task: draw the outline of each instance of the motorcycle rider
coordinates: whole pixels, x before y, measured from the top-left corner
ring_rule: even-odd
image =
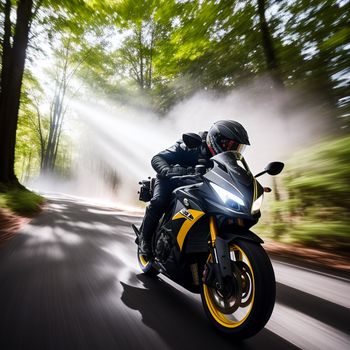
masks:
[[[177,141],[173,146],[159,153],[152,158],[151,162],[152,166],[157,173],[157,178],[155,183],[153,196],[146,210],[141,228],[140,243],[140,249],[142,254],[148,259],[152,258],[152,250],[151,246],[152,238],[161,217],[165,212],[170,200],[172,191],[175,189],[170,180],[171,177],[177,175],[187,175],[187,167],[193,167],[199,163],[205,163],[206,167],[211,167],[211,157],[220,153],[231,150],[242,153],[245,145],[250,145],[247,132],[241,124],[232,120],[222,120],[214,123],[208,132],[199,133],[202,138],[202,145],[195,149],[187,147],[182,139]]]

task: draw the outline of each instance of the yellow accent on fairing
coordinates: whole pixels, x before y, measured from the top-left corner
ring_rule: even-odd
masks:
[[[194,224],[205,214],[204,212],[192,209],[188,209],[188,211],[193,217],[193,219],[191,220],[187,218],[182,214],[179,212],[171,219],[174,220],[182,218],[186,219],[183,223],[181,227],[177,236],[177,241],[181,251],[185,239],[189,231]]]
[[[180,212],[179,212],[173,216],[172,220],[174,220],[182,218],[183,220],[183,218],[188,219]]]
[[[254,177],[253,179],[254,183],[254,189],[253,198],[253,202],[251,203],[255,203],[254,202],[257,198],[257,181]]]

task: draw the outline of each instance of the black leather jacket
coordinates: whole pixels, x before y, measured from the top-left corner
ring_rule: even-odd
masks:
[[[206,133],[203,133],[202,137],[203,141],[202,146],[194,149],[189,149],[181,139],[179,140],[172,146],[154,156],[151,161],[152,166],[157,173],[158,177],[162,177],[171,167],[177,164],[185,168],[189,167],[193,167],[198,164],[200,159],[204,164],[208,167],[212,167],[210,159],[211,155],[207,147],[205,141],[204,143]]]

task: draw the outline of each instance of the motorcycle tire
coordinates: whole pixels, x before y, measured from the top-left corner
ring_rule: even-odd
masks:
[[[234,276],[234,291],[230,297],[225,296],[215,287],[209,286],[204,283],[201,284],[201,296],[202,302],[206,315],[212,323],[219,331],[230,334],[236,339],[243,339],[251,337],[260,331],[265,325],[271,316],[275,303],[276,289],[276,285],[274,273],[271,262],[263,247],[258,244],[245,240],[235,240],[230,246],[230,250],[232,269],[232,273]],[[210,255],[207,264],[213,261]]]
[[[140,249],[138,247],[137,252],[137,256],[139,265],[142,271],[145,275],[152,276],[157,276],[159,273],[159,271],[153,267],[152,262],[152,261],[145,260],[147,259],[140,253]]]

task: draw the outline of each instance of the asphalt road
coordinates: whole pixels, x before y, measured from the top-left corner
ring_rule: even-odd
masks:
[[[136,248],[130,224],[141,220],[125,212],[98,206],[67,197],[51,197],[47,209],[23,229],[4,247],[0,248],[0,349],[103,349],[284,349],[320,349],[335,350],[350,349],[350,284],[348,280],[327,275],[280,262],[274,261],[277,283],[277,301],[272,317],[264,330],[254,337],[240,343],[235,343],[228,337],[215,332],[205,317],[199,297],[188,292],[164,278],[150,279],[141,274],[136,261]]]

